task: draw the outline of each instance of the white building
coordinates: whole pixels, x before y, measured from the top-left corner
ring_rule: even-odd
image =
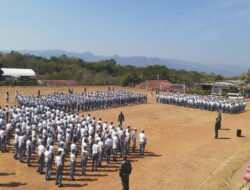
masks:
[[[3,68],[1,69],[3,72],[2,76],[4,80],[8,81],[17,80],[27,81],[28,80],[32,80],[36,79],[36,74],[32,69],[28,69],[12,68]]]

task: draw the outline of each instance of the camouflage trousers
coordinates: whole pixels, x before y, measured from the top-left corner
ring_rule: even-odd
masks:
[[[122,175],[121,177],[122,187],[123,185],[123,190],[129,190],[129,175]]]

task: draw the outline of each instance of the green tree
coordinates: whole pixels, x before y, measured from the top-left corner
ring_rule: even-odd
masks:
[[[224,80],[223,76],[221,75],[217,75],[214,80],[216,81],[223,80]]]

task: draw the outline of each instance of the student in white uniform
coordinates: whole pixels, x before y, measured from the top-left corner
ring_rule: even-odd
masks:
[[[146,147],[146,140],[147,142],[146,137],[146,136],[144,132],[144,130],[142,130],[139,136],[140,140],[140,155],[144,155],[145,145]]]
[[[110,157],[112,149],[113,143],[111,138],[111,134],[110,136],[109,134],[105,142],[106,156],[106,162],[109,163],[110,161]]]
[[[31,156],[31,136],[27,138],[29,139],[26,140],[26,144],[27,156],[27,166],[30,167],[31,166],[30,162]]]
[[[43,174],[44,160],[44,156],[45,148],[43,144],[40,144],[38,147],[38,163],[39,163],[37,172],[40,172],[38,173]]]
[[[92,171],[95,171],[93,170],[97,171],[97,167],[98,157],[98,152],[99,148],[97,142],[95,141],[93,146],[92,149],[92,154],[93,152],[92,156],[92,160],[93,158],[92,163]]]
[[[97,141],[99,150],[98,153],[99,151],[98,158],[98,166],[101,167],[102,165],[103,154],[104,148],[104,144],[102,140],[102,137],[101,139]]]
[[[88,159],[88,154],[89,156],[87,149],[86,151],[86,146],[82,148],[81,157],[82,172],[82,175],[85,175],[87,161]]]
[[[58,151],[57,154],[55,161],[56,169],[56,185],[58,185],[60,187],[64,186],[62,184],[62,177],[63,169],[62,156],[62,152],[60,151]]]
[[[44,154],[45,158],[46,168],[45,178],[46,180],[50,180],[51,179],[52,167],[52,159],[51,155],[50,146],[48,145]]]
[[[116,132],[113,138],[113,148],[112,146],[113,150],[113,157],[114,161],[116,161],[118,149],[119,139],[118,140],[118,135]]]
[[[72,181],[76,180],[74,178],[75,169],[76,157],[75,153],[75,149],[73,149],[70,155],[70,180]]]
[[[137,134],[137,129],[135,128],[132,134],[132,142],[133,140],[132,152],[135,153],[136,144]]]

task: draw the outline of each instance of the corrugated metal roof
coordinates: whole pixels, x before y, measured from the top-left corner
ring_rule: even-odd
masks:
[[[36,74],[32,69],[28,69],[12,68],[4,68],[0,69],[3,71],[3,76],[8,76],[19,77],[23,76],[34,77],[36,76]]]
[[[240,80],[228,80],[226,81],[234,84],[241,85],[245,82],[244,81]]]
[[[204,83],[202,84],[204,85],[219,86],[227,86],[238,87],[239,85],[229,82],[225,81],[214,81],[216,82]]]

